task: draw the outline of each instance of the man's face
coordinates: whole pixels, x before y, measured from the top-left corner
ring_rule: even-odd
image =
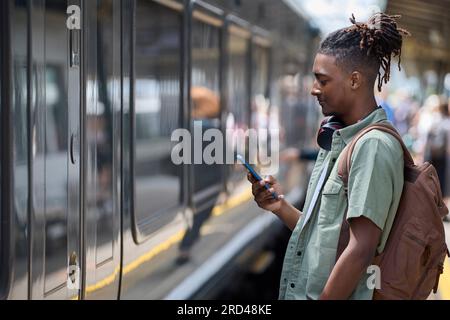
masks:
[[[317,99],[322,108],[322,113],[326,116],[334,115],[339,117],[348,112],[348,103],[351,93],[350,87],[349,74],[343,70],[337,65],[333,56],[321,54],[320,53],[316,55],[313,67],[313,72],[315,76],[315,80],[311,92]]]

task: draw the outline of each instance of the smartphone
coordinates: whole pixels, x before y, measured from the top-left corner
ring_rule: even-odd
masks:
[[[246,162],[244,157],[238,154],[237,157],[237,158],[246,168],[250,173],[257,181],[261,181],[262,180],[261,176],[257,173],[251,165]],[[278,195],[275,193],[277,192],[272,192],[272,195],[275,200],[278,200]],[[269,190],[270,189],[270,185],[267,183],[265,183],[265,189]]]

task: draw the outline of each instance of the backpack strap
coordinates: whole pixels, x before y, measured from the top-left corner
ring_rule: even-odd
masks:
[[[359,132],[353,139],[350,144],[345,147],[341,153],[340,159],[338,163],[338,175],[343,182],[346,196],[348,198],[348,182],[351,163],[351,157],[357,142],[367,133],[373,130],[379,130],[390,134],[396,138],[402,147],[404,156],[404,165],[408,167],[414,166],[414,162],[411,155],[397,131],[392,125],[385,123],[377,123],[370,125]],[[349,225],[347,221],[347,215],[348,205],[343,218],[341,229],[338,242],[336,257],[335,261],[337,261],[342,253],[344,251],[348,244],[350,236]]]
[[[347,192],[348,184],[348,180],[351,164],[351,157],[356,144],[359,140],[363,136],[367,133],[373,130],[379,130],[387,133],[393,136],[397,139],[401,146],[403,150],[405,166],[414,166],[414,162],[410,153],[404,143],[401,137],[395,128],[389,124],[385,123],[376,123],[369,126],[362,130],[356,135],[348,146],[346,146],[342,152],[342,155],[338,164],[338,176],[343,180],[344,186]]]

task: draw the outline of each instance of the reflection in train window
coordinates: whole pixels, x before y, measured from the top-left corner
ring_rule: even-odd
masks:
[[[252,89],[253,97],[260,95],[266,96],[268,83],[269,69],[269,55],[268,48],[266,48],[256,44],[254,44],[252,52],[253,69],[252,72],[253,75],[252,80]]]
[[[251,114],[251,127],[257,129],[268,129],[269,125],[269,98],[267,95],[267,89],[269,78],[269,57],[268,48],[254,43],[252,50],[252,85]],[[260,154],[267,155],[267,149],[263,150],[259,150]],[[264,141],[260,146],[267,146],[268,141]],[[256,163],[256,159],[253,159]]]
[[[12,88],[13,93],[11,99],[12,106],[13,130],[12,136],[13,140],[13,144],[12,149],[14,156],[12,160],[13,190],[13,210],[17,225],[11,230],[15,235],[14,240],[16,251],[12,256],[15,263],[14,275],[11,279],[23,279],[23,290],[27,291],[27,284],[28,268],[27,270],[28,250],[26,244],[28,239],[27,234],[27,223],[29,196],[28,190],[29,186],[28,166],[27,164],[29,155],[28,148],[28,141],[27,117],[28,113],[27,102],[28,98],[27,81],[27,75],[28,71],[27,62],[27,48],[25,44],[27,35],[27,24],[26,22],[27,12],[25,4],[20,4],[16,2],[14,9],[14,17],[11,21],[13,32],[11,36],[11,50],[13,62],[12,79]]]
[[[228,47],[229,60],[228,77],[228,99],[229,111],[232,115],[231,123],[228,123],[228,127],[243,129],[248,128],[249,117],[248,104],[248,92],[247,88],[248,78],[248,41],[246,38],[230,33]]]
[[[13,105],[14,111],[13,117],[14,121],[14,170],[15,182],[14,186],[15,194],[14,206],[16,211],[17,216],[22,220],[19,222],[25,224],[27,216],[28,188],[28,167],[27,162],[29,154],[28,149],[27,111],[27,70],[26,63],[17,54],[14,59],[16,59],[14,67],[14,87],[15,85]]]
[[[194,20],[192,27],[192,56],[191,119],[197,123],[201,123],[202,128],[202,132],[212,129],[220,129],[220,116],[221,112],[220,103],[219,85],[220,51],[220,30],[216,27]],[[220,182],[220,176],[221,170],[216,165],[204,164],[195,164],[193,178],[193,191],[198,192]],[[212,142],[205,142],[203,146],[203,152],[206,146]],[[210,154],[214,157],[215,153]]]
[[[299,74],[295,75],[284,75],[280,80],[281,88],[280,103],[279,101],[280,110],[279,115],[280,119],[280,123],[283,123],[282,132],[281,136],[284,137],[280,142],[282,147],[288,147],[292,146],[297,148],[305,142],[306,134],[309,131],[308,124],[315,122],[311,118],[312,122],[308,122],[307,117],[310,116],[314,116],[315,112],[309,114],[308,102],[307,98],[310,96],[308,91],[302,90],[301,83],[300,84],[301,78]]]
[[[114,221],[118,205],[117,177],[118,157],[118,129],[120,89],[118,81],[119,65],[119,54],[117,49],[119,41],[117,24],[119,19],[115,14],[114,0],[99,0],[90,10],[90,33],[87,38],[88,43],[87,48],[88,58],[86,72],[88,78],[86,100],[86,134],[87,148],[86,177],[86,214],[92,222],[87,230],[87,234],[95,240],[88,239],[96,244],[96,251],[91,250],[87,256],[88,260],[93,261],[91,254],[95,254],[95,261],[97,266],[113,257]]]
[[[75,186],[68,179],[68,117],[69,111],[67,47],[60,44],[68,41],[67,29],[58,27],[65,24],[66,18],[65,7],[50,2],[46,4],[45,19],[46,33],[45,42],[45,56],[46,62],[45,75],[45,120],[37,118],[37,124],[45,122],[45,131],[44,124],[37,125],[33,137],[37,142],[32,151],[37,155],[33,161],[36,168],[34,172],[36,185],[45,184],[45,192],[38,192],[34,193],[35,211],[36,217],[45,214],[45,283],[44,288],[46,295],[64,286],[66,279],[65,272],[67,265],[68,236],[69,194]],[[37,173],[44,168],[44,176]],[[45,158],[45,164],[41,163]],[[43,137],[42,130],[46,138]]]
[[[227,151],[231,150],[243,152],[242,148],[246,149],[247,146],[236,142],[244,139],[243,138],[242,130],[247,130],[249,125],[249,112],[248,67],[249,42],[246,37],[231,32],[228,37],[228,78],[227,76],[228,95],[227,99],[228,103],[228,114],[226,120],[226,127],[227,131],[231,130],[241,130],[241,133],[236,131],[232,141],[227,141]],[[229,181],[233,184],[246,178],[245,168],[238,164],[234,164]],[[231,185],[229,188],[233,188]]]
[[[67,135],[67,118],[64,114],[64,102],[67,97],[63,95],[64,91],[62,91],[60,87],[64,80],[62,78],[64,73],[61,67],[46,65],[46,102],[48,119],[46,125],[46,152],[52,153],[61,150],[63,151],[66,147]]]
[[[14,147],[15,151],[15,162],[18,164],[25,165],[28,157],[27,148],[28,144],[27,133],[27,91],[27,71],[25,58],[15,56],[14,75],[13,79],[15,88],[13,100],[14,102],[14,137],[15,143]],[[17,193],[18,195],[26,191],[23,189],[22,192]],[[19,181],[22,183],[26,178]]]
[[[181,170],[183,166],[175,166],[171,160],[171,150],[172,144],[170,140],[173,130],[179,128],[180,84],[181,14],[151,1],[141,0],[136,3],[135,25],[136,29],[135,68],[135,137],[136,137],[134,166],[135,170],[135,201],[134,212],[138,225],[147,224],[158,218],[158,224],[166,222],[172,217],[166,215],[159,215],[178,206],[180,202]],[[157,227],[154,223],[152,229]]]

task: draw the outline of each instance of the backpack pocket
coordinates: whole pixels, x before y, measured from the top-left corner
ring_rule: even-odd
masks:
[[[432,290],[435,294],[438,288],[439,280],[440,276],[443,272],[444,261],[446,257],[447,253],[447,247],[444,242],[441,250],[430,259],[425,272],[419,282],[415,291],[412,299],[416,299],[420,300],[427,299]]]
[[[417,218],[413,218],[404,226],[401,236],[396,242],[396,247],[391,249],[390,255],[384,259],[381,269],[382,287],[379,293],[388,292],[391,299],[426,299],[434,287],[437,279],[437,274],[446,252],[446,246],[442,247],[438,232],[434,230],[423,230],[421,221]],[[383,285],[386,287],[383,291]]]
[[[392,251],[392,255],[386,259],[381,272],[382,284],[381,291],[383,291],[383,285],[387,286],[390,293],[395,295],[395,299],[411,299],[417,285],[420,281],[422,276],[425,272],[427,267],[427,262],[430,256],[430,250],[428,245],[427,247],[426,237],[412,228],[406,227],[404,230],[396,249]]]

